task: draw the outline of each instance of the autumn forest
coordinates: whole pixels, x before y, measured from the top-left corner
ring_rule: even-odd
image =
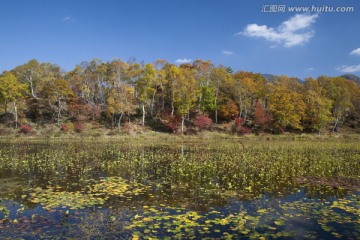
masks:
[[[41,63],[36,60],[32,60],[0,75],[0,116],[1,132],[11,128],[26,132],[28,128],[35,128],[50,124],[64,131],[83,131],[86,124],[93,124],[110,129],[121,131],[131,124],[153,128],[153,130],[176,133],[189,133],[209,129],[216,130],[215,126],[223,126],[226,131],[239,134],[260,133],[306,132],[311,133],[336,132],[343,127],[356,130],[360,127],[360,88],[357,83],[340,77],[321,76],[316,79],[308,78],[303,81],[285,76],[279,76],[268,82],[261,74],[242,71],[234,72],[230,67],[216,66],[210,61],[196,60],[192,63],[177,65],[171,64],[164,60],[158,60],[153,63],[139,63],[132,59],[127,62],[119,60],[108,62],[95,59],[78,65],[72,70],[64,73],[59,66],[49,63]]]

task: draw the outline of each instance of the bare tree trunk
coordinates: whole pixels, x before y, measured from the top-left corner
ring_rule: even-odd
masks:
[[[145,105],[146,104],[142,103],[142,126],[146,125],[145,124]]]
[[[243,98],[239,97],[239,117],[242,117],[242,99]]]
[[[118,123],[118,129],[120,133],[121,127],[121,121],[123,116],[123,112],[122,112],[119,118]]]
[[[216,125],[218,122],[218,118],[217,103],[217,97],[215,97],[215,121]]]
[[[171,105],[172,109],[171,113],[171,117],[175,116],[174,115],[174,104],[172,100]]]
[[[340,117],[336,116],[336,120],[334,126],[332,130],[332,132],[337,132],[339,122],[339,118]]]
[[[184,130],[184,126],[185,116],[186,115],[182,114],[182,118],[181,127],[181,132],[182,134]]]
[[[162,110],[166,109],[165,108],[165,99],[163,95],[162,97]]]
[[[15,117],[15,128],[18,128],[18,115],[16,101],[13,102]]]
[[[247,117],[248,110],[245,106],[244,113],[243,124],[245,124]]]
[[[200,94],[199,98],[198,111],[201,112],[201,106],[202,98],[202,94]]]
[[[152,97],[151,104],[151,108],[150,113],[152,117],[153,115],[154,108],[155,96],[155,92]]]
[[[57,125],[60,126],[61,111],[61,98],[58,98],[58,112],[57,121]]]
[[[112,116],[111,121],[112,119],[112,127],[114,127],[115,123],[115,113],[113,113]]]
[[[4,104],[4,108],[6,114],[7,112],[7,105],[8,103],[5,99]]]
[[[28,78],[29,85],[30,83],[30,88],[31,94],[33,98],[37,98],[37,97],[34,92],[33,83],[31,76],[29,80]]]

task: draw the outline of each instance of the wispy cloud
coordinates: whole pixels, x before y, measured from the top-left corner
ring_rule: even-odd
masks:
[[[233,51],[223,50],[220,52],[224,55],[232,55],[235,53]]]
[[[276,28],[268,27],[267,25],[249,24],[245,27],[244,31],[234,34],[237,35],[244,35],[250,37],[254,37],[263,38],[271,42],[274,42],[288,48],[293,46],[300,45],[307,43],[314,35],[315,31],[311,29],[312,24],[315,23],[318,16],[317,14],[312,15],[304,14],[297,14],[288,20],[283,22]]]
[[[360,72],[360,64],[356,65],[352,65],[348,66],[344,65],[336,68],[338,71],[346,73],[351,73]]]
[[[360,48],[356,48],[358,49],[354,49],[350,54],[353,55],[360,55]]]
[[[190,63],[192,62],[192,59],[182,58],[184,59],[177,59],[175,62],[179,64]]]
[[[304,70],[306,71],[314,71],[316,69],[314,67],[310,67],[306,69]]]
[[[64,22],[65,22],[69,21],[76,22],[76,19],[72,17],[68,16],[65,17],[61,20]]]

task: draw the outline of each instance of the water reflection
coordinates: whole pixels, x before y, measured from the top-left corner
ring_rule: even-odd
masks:
[[[110,238],[139,238],[147,236],[185,238],[215,237],[220,238],[240,237],[247,238],[296,238],[303,236],[328,239],[334,237],[359,238],[359,199],[360,147],[357,143],[294,143],[287,145],[280,143],[190,143],[103,142],[36,142],[16,143],[1,143],[0,158],[0,229],[2,236],[11,237],[49,238],[56,235],[64,237],[79,238],[103,233]],[[16,235],[13,229],[21,229]]]

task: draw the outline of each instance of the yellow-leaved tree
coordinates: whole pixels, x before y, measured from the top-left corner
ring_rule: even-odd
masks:
[[[10,102],[11,103],[13,104],[13,108],[15,120],[15,128],[19,127],[18,126],[18,114],[17,103],[20,99],[25,97],[27,93],[27,86],[28,85],[19,83],[15,75],[9,72],[4,72],[2,76],[0,76],[0,100],[3,102],[4,106],[5,112],[7,112],[7,106]]]
[[[289,89],[284,85],[272,85],[269,87],[269,91],[267,95],[268,104],[269,109],[273,115],[274,123],[274,127],[280,130],[285,129],[283,128],[290,127],[296,129],[302,130],[303,128],[301,124],[302,117],[304,116],[305,110],[305,105],[301,94],[296,92]]]
[[[174,103],[178,111],[182,117],[181,130],[182,134],[184,130],[184,125],[186,114],[188,114],[190,110],[194,105],[197,99],[198,95],[198,88],[196,82],[192,73],[190,69],[186,68],[180,68],[180,74],[173,84]]]

